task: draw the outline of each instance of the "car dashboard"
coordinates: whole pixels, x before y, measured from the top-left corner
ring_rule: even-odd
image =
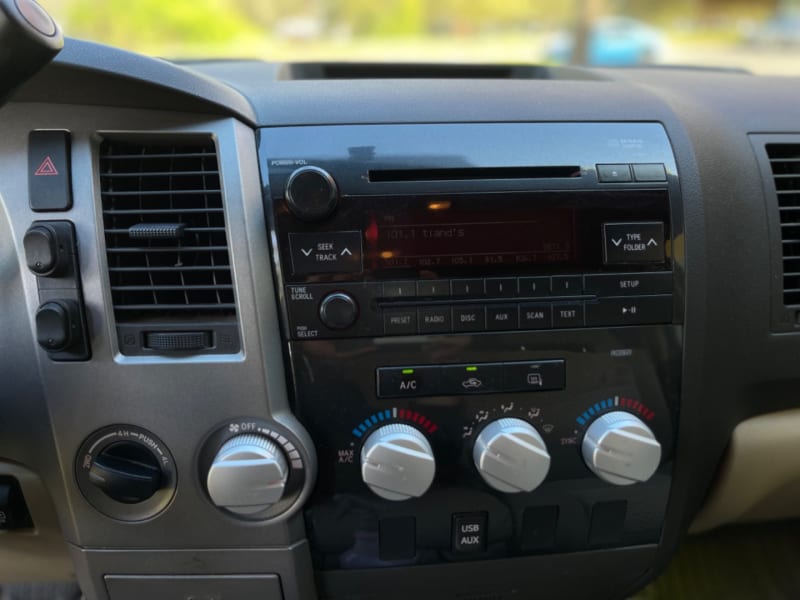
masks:
[[[0,300],[3,335],[0,345],[0,581],[77,580],[87,598],[287,598],[624,598],[665,569],[687,531],[743,520],[794,516],[784,495],[798,468],[787,425],[796,422],[800,306],[799,241],[800,120],[795,79],[758,77],[743,72],[683,68],[601,69],[505,66],[164,61],[69,39],[60,55],[19,89],[0,111]],[[746,461],[766,445],[772,450],[757,478]]]

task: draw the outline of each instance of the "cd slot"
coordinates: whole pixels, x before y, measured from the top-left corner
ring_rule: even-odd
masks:
[[[558,179],[577,178],[581,177],[581,170],[579,166],[547,166],[523,167],[492,167],[458,168],[408,169],[384,170],[369,170],[369,182],[379,183],[392,182],[449,181],[478,180],[550,179]]]

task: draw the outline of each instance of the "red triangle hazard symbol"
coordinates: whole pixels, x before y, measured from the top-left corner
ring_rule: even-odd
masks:
[[[60,175],[51,157],[48,155],[37,169],[34,174],[36,176],[55,176]]]

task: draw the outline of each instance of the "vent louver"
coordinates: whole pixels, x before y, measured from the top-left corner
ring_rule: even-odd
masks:
[[[786,306],[800,306],[800,144],[767,144],[766,148],[769,159],[776,190],[780,221],[783,267],[783,301]]]
[[[123,329],[128,335],[126,340],[144,346],[148,331],[203,330],[213,330],[213,326],[203,327],[205,323],[235,322],[236,311],[216,146],[211,138],[193,138],[176,142],[174,138],[169,142],[139,142],[106,140],[101,144],[99,162],[103,215],[109,276],[116,321],[122,338]],[[131,326],[137,326],[135,340],[130,336]]]

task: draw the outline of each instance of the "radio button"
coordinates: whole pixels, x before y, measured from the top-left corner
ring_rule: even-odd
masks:
[[[552,311],[552,306],[549,304],[524,304],[520,306],[520,328],[525,330],[530,329],[547,329],[552,328],[553,324]]]
[[[486,309],[482,306],[469,306],[467,307],[454,307],[452,320],[453,322],[453,331],[458,332],[475,332],[484,331],[486,327]]]
[[[416,281],[397,281],[395,282],[387,282],[383,284],[383,298],[395,298],[414,297],[417,292]]]
[[[671,295],[658,296],[635,297],[625,298],[602,298],[595,302],[586,303],[586,320],[588,326],[617,326],[650,324],[671,323],[673,315],[673,300]]]
[[[418,310],[418,323],[419,333],[423,334],[444,333],[448,333],[452,330],[451,307],[447,306],[440,307],[422,308]]]
[[[480,297],[485,295],[485,281],[482,279],[460,279],[451,281],[451,287],[452,295],[458,297]]]
[[[562,296],[579,295],[582,291],[583,283],[582,276],[578,275],[572,276],[556,276],[552,278],[552,294],[558,296]]]
[[[514,278],[498,278],[496,279],[486,279],[485,284],[486,296],[491,297],[499,298],[506,297],[513,297],[517,295],[517,280]]]
[[[521,392],[563,390],[566,384],[565,360],[549,360],[547,361],[534,361],[503,363],[503,391],[508,392]]]
[[[447,280],[424,280],[417,282],[417,295],[420,297],[446,297],[450,295],[450,282]]]
[[[664,272],[648,273],[608,274],[584,275],[584,287],[587,293],[591,293],[603,296],[620,296],[662,294],[670,294],[673,287],[673,274],[669,271]]]
[[[597,171],[598,181],[602,183],[628,183],[633,181],[630,167],[628,164],[597,164],[596,167]]]
[[[503,388],[503,367],[502,363],[492,364],[483,364],[470,365],[447,365],[441,367],[442,393],[450,395],[481,394],[502,392]]]
[[[557,303],[553,305],[553,323],[555,328],[584,327],[584,303]]]
[[[664,222],[644,222],[642,223],[604,223],[605,252],[604,259],[606,265],[629,264],[663,263],[665,259],[664,245],[665,241]]]
[[[417,313],[415,309],[396,309],[394,310],[388,310],[384,312],[384,327],[386,335],[415,335],[417,332]]]
[[[378,368],[376,375],[378,396],[382,398],[428,396],[440,394],[440,375],[441,369],[437,366],[423,366],[421,367],[386,367]]]
[[[515,330],[519,328],[519,305],[495,305],[487,307],[487,329],[492,331]]]
[[[522,297],[540,297],[549,296],[551,291],[551,277],[524,277],[518,279],[519,295]]]

